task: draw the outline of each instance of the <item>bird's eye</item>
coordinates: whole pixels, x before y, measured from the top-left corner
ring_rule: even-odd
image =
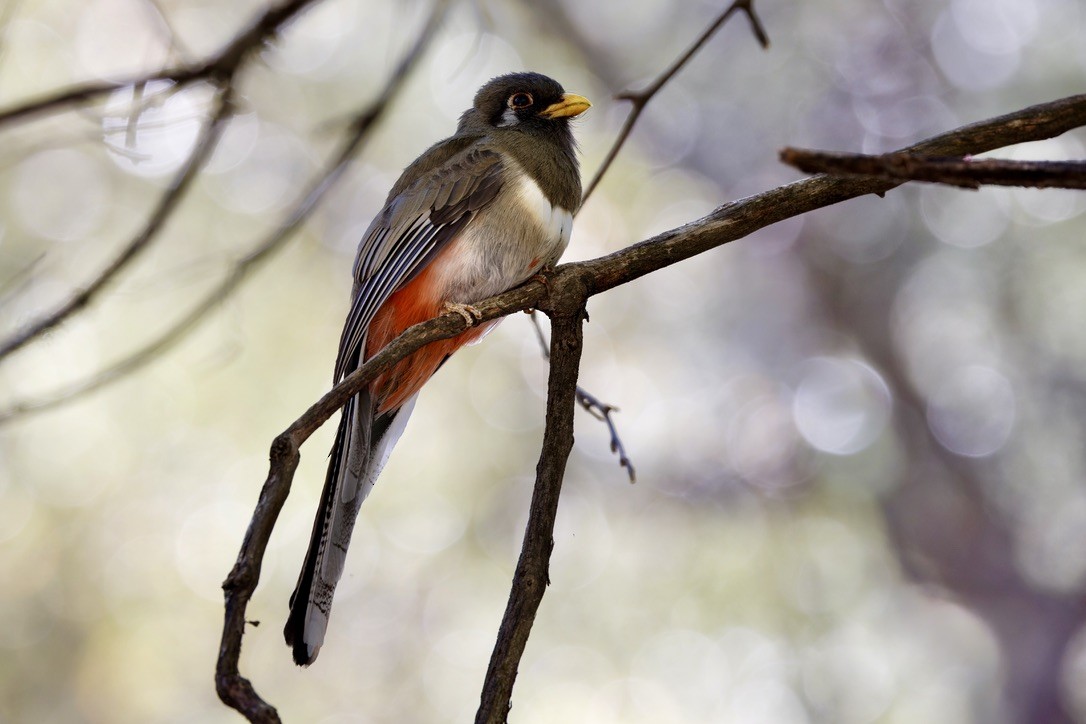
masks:
[[[533,102],[532,96],[528,93],[520,92],[512,95],[508,102],[509,107],[515,109],[522,109],[531,106]]]

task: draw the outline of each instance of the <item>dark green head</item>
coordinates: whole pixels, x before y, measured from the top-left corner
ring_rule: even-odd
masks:
[[[582,96],[566,92],[558,82],[539,73],[523,72],[499,76],[486,83],[476,94],[472,108],[462,115],[458,129],[457,136],[484,136],[513,156],[538,183],[550,200],[573,212],[579,206],[580,184],[574,141],[569,121],[589,108],[591,104]]]
[[[493,79],[480,88],[474,99],[473,107],[462,115],[459,131],[492,132],[496,128],[547,134],[562,130],[568,134],[569,119],[587,110],[591,104],[581,96],[566,93],[559,82],[538,73],[525,72],[507,74]]]

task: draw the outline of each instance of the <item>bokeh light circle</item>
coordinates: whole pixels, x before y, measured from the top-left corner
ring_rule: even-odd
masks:
[[[935,436],[944,447],[960,455],[971,457],[983,457],[995,453],[1007,443],[1014,426],[1016,414],[1015,393],[1008,378],[993,368],[980,365],[971,365],[953,372],[937,387],[929,399],[927,414],[929,426]]]
[[[892,399],[888,388],[878,373],[869,366],[857,360],[826,357],[817,357],[806,361],[801,380],[794,394],[792,410],[797,429],[806,441],[818,450],[837,455],[850,455],[865,449],[875,441],[885,428],[889,415]]]

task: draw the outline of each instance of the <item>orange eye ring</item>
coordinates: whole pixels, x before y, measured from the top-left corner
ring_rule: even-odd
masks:
[[[529,107],[533,104],[534,100],[531,94],[524,92],[518,92],[510,96],[508,103],[509,107],[515,110],[523,109]]]

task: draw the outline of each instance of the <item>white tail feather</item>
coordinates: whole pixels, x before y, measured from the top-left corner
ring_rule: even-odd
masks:
[[[310,663],[316,656],[325,638],[335,588],[343,573],[346,557],[359,507],[370,493],[397,442],[403,433],[417,398],[417,394],[406,401],[396,413],[387,430],[371,449],[367,441],[370,421],[360,419],[362,415],[371,414],[366,404],[349,405],[344,412],[355,416],[348,426],[346,437],[340,450],[339,479],[334,482],[333,507],[319,542],[314,574],[309,591],[296,591],[296,596],[305,597],[306,605],[302,636]]]

